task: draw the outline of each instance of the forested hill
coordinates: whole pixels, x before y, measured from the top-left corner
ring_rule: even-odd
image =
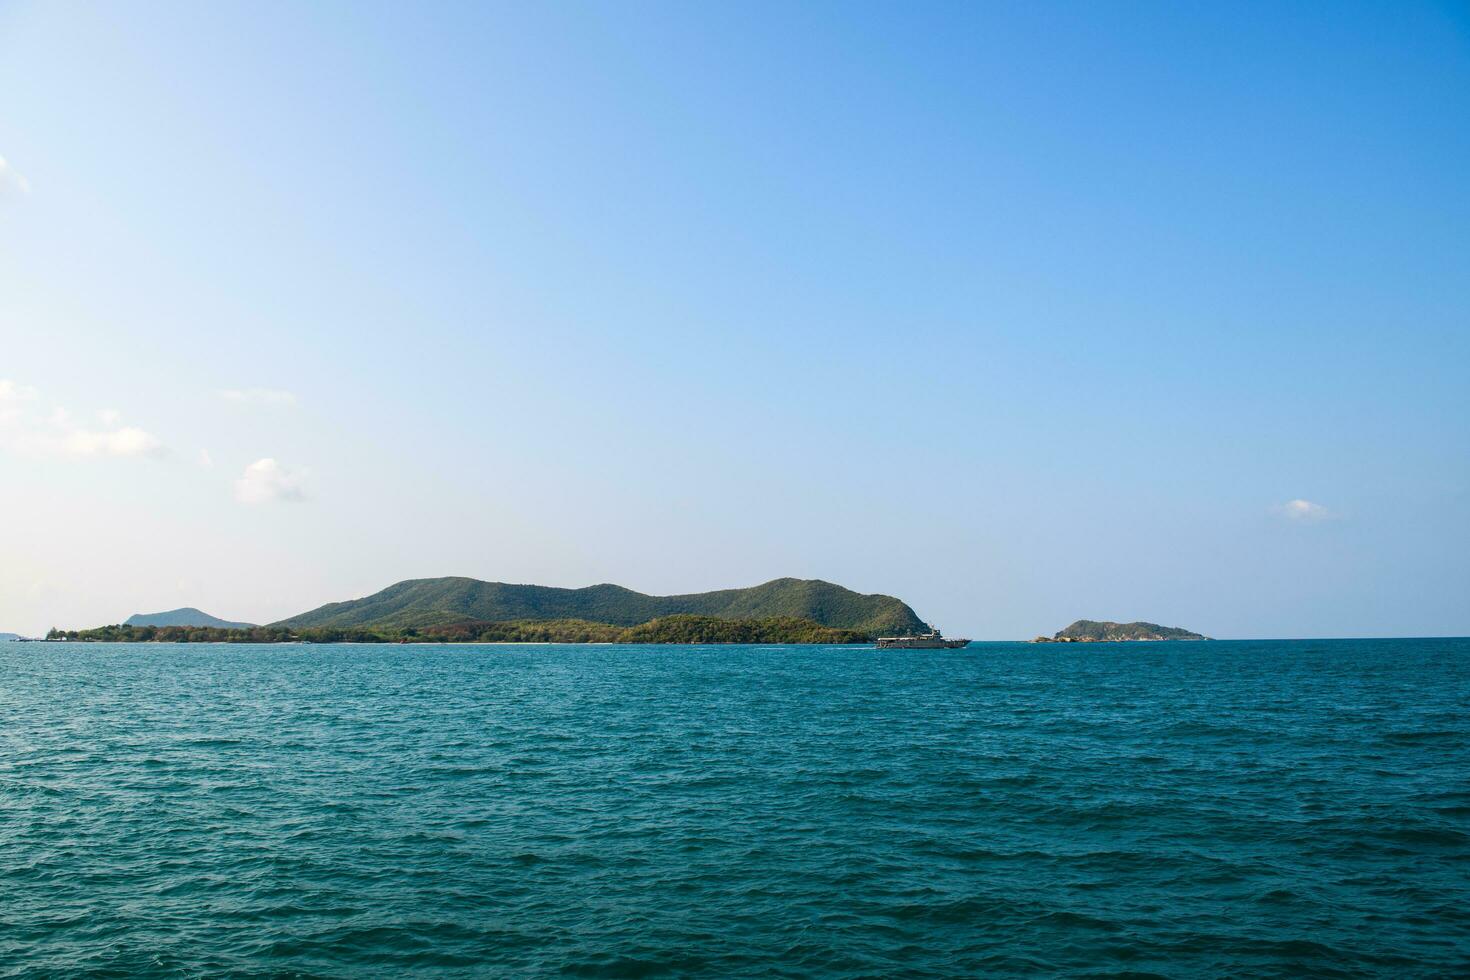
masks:
[[[519,622],[541,620],[577,620],[628,627],[666,616],[691,615],[733,619],[799,618],[825,626],[873,635],[919,633],[928,628],[907,604],[889,595],[863,595],[822,580],[777,579],[755,587],[685,595],[651,596],[611,584],[572,589],[487,582],[469,578],[454,577],[403,581],[365,598],[329,604],[272,625],[296,628],[332,627],[419,628],[465,622]]]

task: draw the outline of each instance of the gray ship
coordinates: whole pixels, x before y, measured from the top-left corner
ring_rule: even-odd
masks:
[[[952,639],[943,637],[939,629],[935,628],[928,633],[911,636],[881,637],[875,641],[878,649],[954,649],[966,647],[971,641],[967,639]]]

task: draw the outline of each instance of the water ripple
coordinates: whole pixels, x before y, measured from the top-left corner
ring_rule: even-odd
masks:
[[[11,646],[0,648],[0,976],[775,976],[1441,976],[1470,974],[1470,642],[1420,640],[1181,644],[1053,649],[1009,643],[896,655],[837,648]]]

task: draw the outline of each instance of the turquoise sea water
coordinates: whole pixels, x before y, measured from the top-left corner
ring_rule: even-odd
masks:
[[[963,976],[968,975],[1437,976],[1470,974],[1470,640],[1394,640],[1050,646],[979,643],[964,651],[879,652],[853,648],[0,645],[0,976]]]

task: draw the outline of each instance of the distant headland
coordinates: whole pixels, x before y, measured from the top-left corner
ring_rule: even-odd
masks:
[[[136,614],[128,618],[123,625],[128,626],[164,626],[209,627],[223,629],[248,629],[257,625],[252,623],[228,621],[209,615],[191,606],[165,612],[148,614]]]
[[[1175,627],[1166,627],[1147,622],[1120,623],[1108,621],[1079,620],[1050,637],[1040,635],[1030,642],[1037,643],[1062,642],[1124,642],[1182,640],[1207,640],[1211,638],[1191,631]]]
[[[77,630],[51,630],[47,639],[116,642],[593,642],[628,643],[864,643],[879,635],[904,636],[926,633],[930,628],[905,602],[884,594],[864,595],[823,580],[777,579],[754,587],[657,597],[610,584],[574,589],[480,581],[472,578],[451,577],[402,581],[365,598],[332,603],[265,626],[226,622],[192,608],[132,617],[124,624]]]

